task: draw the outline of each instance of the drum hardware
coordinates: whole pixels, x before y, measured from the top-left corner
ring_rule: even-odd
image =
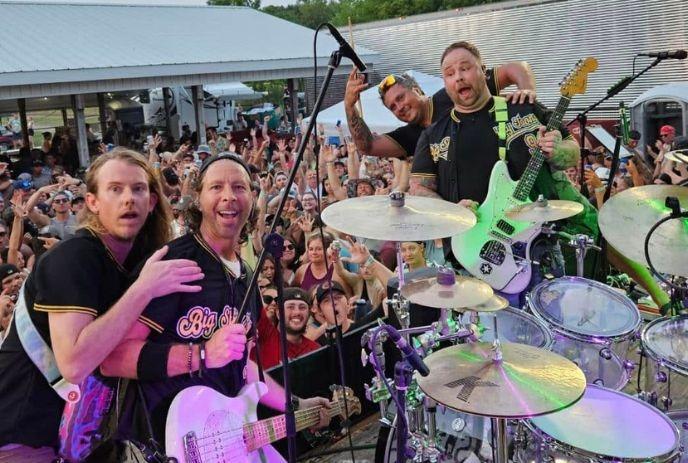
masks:
[[[567,241],[567,245],[575,250],[576,262],[576,275],[579,277],[583,277],[584,273],[584,263],[586,255],[589,250],[601,251],[601,248],[595,244],[595,240],[584,234],[578,234],[572,235],[562,231],[557,231],[554,224],[543,224],[542,233],[550,236],[555,235],[564,239]]]

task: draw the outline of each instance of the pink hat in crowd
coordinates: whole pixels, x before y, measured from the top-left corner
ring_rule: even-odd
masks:
[[[674,134],[676,133],[676,129],[673,126],[669,125],[663,125],[660,129],[660,135],[665,135]]]

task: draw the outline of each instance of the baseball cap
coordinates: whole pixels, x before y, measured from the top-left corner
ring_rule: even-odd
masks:
[[[206,153],[211,154],[211,150],[209,146],[207,145],[199,145],[196,151],[198,153]]]
[[[33,166],[44,166],[44,162],[42,160],[38,159],[37,159],[32,162]]]
[[[669,125],[663,125],[660,129],[660,135],[675,134],[676,130],[673,126]]]
[[[283,294],[283,298],[285,302],[291,300],[298,300],[306,302],[306,304],[311,305],[311,299],[307,292],[300,288],[296,287],[288,287],[290,288],[285,288]]]
[[[15,265],[11,264],[3,264],[1,265],[0,266],[0,280],[1,280],[7,277],[20,272],[18,268]]]
[[[335,291],[342,294],[346,294],[346,292],[339,282],[335,281],[329,282],[325,282],[320,284],[316,291],[316,299],[319,304],[328,296],[331,291]]]

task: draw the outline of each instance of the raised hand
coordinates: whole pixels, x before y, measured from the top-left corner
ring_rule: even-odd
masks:
[[[347,237],[347,241],[343,241],[341,242],[344,247],[346,247],[350,254],[350,257],[341,257],[342,262],[348,262],[361,265],[365,263],[370,256],[370,252],[367,247],[363,244],[359,243],[355,243],[350,237]]]
[[[349,76],[346,86],[344,99],[345,105],[352,107],[359,101],[361,92],[368,88],[368,84],[365,81],[364,75],[359,73],[355,66]]]

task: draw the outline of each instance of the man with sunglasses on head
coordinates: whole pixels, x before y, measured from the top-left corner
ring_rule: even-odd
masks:
[[[308,293],[299,288],[286,288],[283,295],[286,321],[286,330],[288,350],[287,354],[290,359],[297,358],[320,348],[320,345],[304,336],[308,324],[311,299]],[[281,363],[281,353],[279,331],[282,327],[276,326],[277,314],[276,288],[270,287],[263,292],[262,297],[265,306],[258,322],[258,343],[263,367],[267,369]]]
[[[452,102],[444,88],[430,96],[426,96],[414,78],[407,74],[391,74],[384,78],[378,86],[378,90],[384,105],[401,121],[407,124],[383,135],[373,134],[356,107],[361,92],[368,88],[363,75],[354,68],[349,76],[344,99],[348,125],[354,142],[361,155],[404,158],[414,155],[417,142],[423,130],[449,113],[453,106]],[[509,101],[523,103],[527,100],[532,104],[535,100],[535,81],[530,67],[525,61],[509,62],[486,71],[486,77],[490,93],[497,96],[502,89],[516,84],[519,90],[507,96]]]

